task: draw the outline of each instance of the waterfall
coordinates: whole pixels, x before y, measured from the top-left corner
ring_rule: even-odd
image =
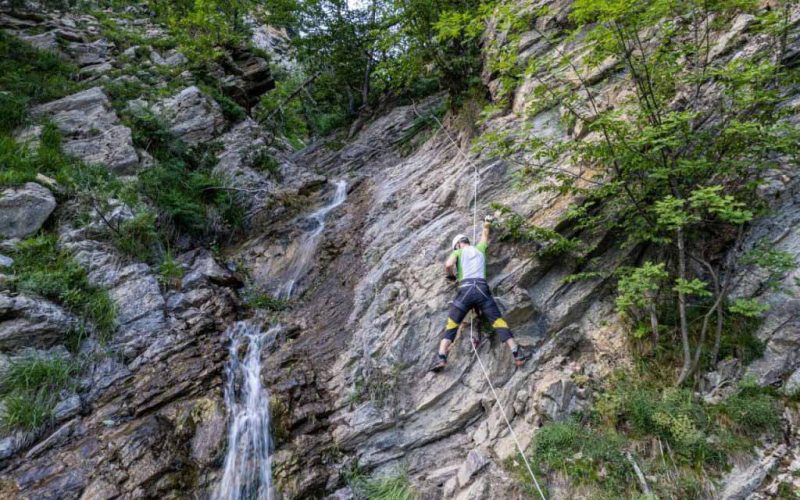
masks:
[[[264,332],[256,325],[246,321],[240,321],[229,327],[227,333],[230,341],[229,356],[226,366],[224,397],[229,416],[228,444],[221,481],[212,496],[213,500],[273,500],[271,469],[270,396],[261,381],[261,348],[282,328],[277,325]],[[308,270],[325,227],[325,219],[328,213],[343,203],[346,197],[346,181],[340,180],[335,183],[336,189],[332,201],[306,217],[314,224],[313,229],[300,236],[299,251],[287,266],[288,278],[279,289],[278,297],[286,299],[291,297],[296,284]]]
[[[265,341],[275,334],[281,326],[274,326],[264,333],[259,327],[246,321],[240,321],[229,327],[227,333],[230,340],[229,357],[226,367],[226,382],[224,388],[224,396],[229,415],[228,445],[221,482],[212,497],[216,500],[272,500],[270,413],[270,395],[261,382],[261,349]]]
[[[276,294],[278,298],[285,300],[291,298],[296,284],[306,272],[316,252],[318,244],[325,227],[325,219],[328,213],[343,203],[346,198],[346,183],[343,179],[335,182],[336,188],[334,196],[330,203],[322,207],[306,218],[314,223],[313,229],[301,235],[298,247],[298,252],[293,258],[287,267],[289,277],[278,290]]]

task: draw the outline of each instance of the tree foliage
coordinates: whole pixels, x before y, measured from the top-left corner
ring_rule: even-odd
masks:
[[[782,252],[776,260],[737,260],[746,227],[767,209],[756,190],[768,173],[783,164],[797,164],[798,128],[787,118],[792,111],[781,105],[785,90],[797,82],[798,72],[782,65],[790,19],[788,2],[766,11],[750,0],[663,0],[639,3],[628,0],[575,0],[569,17],[576,30],[561,41],[565,44],[530,62],[526,75],[539,85],[533,92],[532,115],[557,105],[563,109],[567,128],[581,131],[569,140],[489,138],[497,154],[504,157],[524,156],[529,159],[522,171],[525,181],[543,183],[550,189],[576,195],[580,201],[565,216],[576,238],[585,243],[573,245],[588,258],[603,233],[624,235],[625,246],[640,248],[656,258],[620,276],[618,307],[641,319],[649,315],[654,338],[658,342],[657,305],[675,304],[679,319],[678,333],[683,350],[683,364],[677,381],[683,382],[700,366],[708,331],[715,331],[715,341],[708,359],[717,359],[724,313],[757,316],[766,309],[754,301],[728,298],[744,267],[765,267],[776,282],[794,263]],[[725,31],[739,14],[754,15],[753,29],[765,34],[765,49],[735,58],[716,57],[710,39]],[[587,76],[602,66],[615,68],[633,92],[612,104],[601,98]],[[707,307],[699,337],[690,338],[687,307]],[[569,165],[589,165],[597,174],[589,178],[569,172]],[[579,43],[588,50],[578,58],[566,52]],[[539,30],[538,34],[553,46],[558,42]]]

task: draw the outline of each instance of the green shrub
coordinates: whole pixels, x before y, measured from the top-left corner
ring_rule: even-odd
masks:
[[[779,431],[781,423],[780,412],[776,399],[768,390],[759,386],[753,380],[745,379],[739,384],[736,392],[725,400],[719,405],[719,413],[725,416],[733,432],[752,438],[756,438],[765,433],[775,433]]]
[[[255,155],[252,161],[253,168],[269,173],[270,176],[279,181],[282,179],[280,163],[271,155],[267,149],[260,149]]]
[[[8,395],[2,400],[5,406],[5,412],[2,418],[2,427],[7,430],[18,428],[33,431],[41,427],[50,420],[54,403],[52,396],[44,390],[33,393],[20,393],[16,392]]]
[[[0,32],[0,134],[9,133],[25,122],[25,110],[28,105],[56,99],[77,91],[80,87],[73,79],[78,69],[73,65],[66,63],[57,53],[39,50],[11,35]]]
[[[230,122],[235,123],[244,120],[247,116],[246,111],[230,97],[216,87],[204,85],[202,89],[212,97],[220,106],[224,117]]]
[[[234,231],[243,225],[244,213],[236,198],[212,172],[216,159],[215,154],[219,145],[214,143],[191,147],[174,136],[162,120],[146,109],[129,115],[125,120],[132,129],[134,143],[148,151],[159,163],[139,175],[138,191],[157,207],[160,223],[166,223],[165,233],[174,232],[196,236],[208,236],[216,230]],[[228,227],[216,229],[211,222],[216,216]]]
[[[12,362],[7,371],[0,381],[0,392],[5,409],[2,419],[2,426],[6,429],[22,428],[26,430],[35,430],[46,424],[50,419],[60,391],[70,386],[73,382],[73,377],[79,370],[79,365],[74,361],[58,358],[48,358],[32,356]]]
[[[147,170],[140,175],[140,186],[144,195],[156,205],[161,215],[165,217],[178,232],[198,236],[209,235],[209,221],[212,211],[219,213],[223,221],[229,225],[228,230],[239,228],[243,222],[243,211],[231,193],[225,189],[221,181],[206,168],[193,169],[183,161],[169,161]]]
[[[671,378],[659,376],[660,370],[651,363],[648,371],[636,367],[630,372],[617,372],[607,377],[602,391],[596,392],[595,401],[582,420],[549,423],[537,431],[531,450],[532,463],[537,464],[545,472],[560,472],[567,476],[572,484],[596,489],[602,497],[615,498],[638,495],[638,483],[625,453],[630,452],[645,474],[651,476],[650,486],[658,497],[692,498],[703,494],[703,483],[719,476],[729,469],[730,455],[749,452],[763,434],[776,435],[780,430],[780,413],[778,403],[770,390],[759,387],[754,381],[745,379],[733,394],[718,404],[706,403],[689,389],[668,386]],[[522,482],[528,474],[517,465],[514,469]]]
[[[114,305],[106,291],[100,288],[90,285],[85,271],[66,253],[57,248],[57,237],[53,234],[43,234],[23,241],[18,246],[15,254],[13,267],[15,284],[19,290],[41,296],[60,303],[69,310],[92,323],[103,341],[108,339],[116,327]]]
[[[8,369],[0,382],[0,394],[7,394],[12,392],[29,391],[35,391],[41,388],[46,388],[57,391],[65,387],[71,382],[73,374],[77,371],[78,365],[71,360],[53,357],[39,357],[31,356],[11,363]]]
[[[118,229],[112,231],[112,237],[115,247],[124,254],[138,260],[152,263],[155,262],[160,242],[160,236],[157,230],[155,213],[147,210],[143,210],[130,219],[123,222]]]
[[[571,480],[580,485],[590,484],[595,485],[606,491],[620,494],[624,492],[634,479],[633,471],[623,454],[628,441],[615,432],[585,427],[574,421],[569,421],[550,424],[542,428],[536,433],[532,447],[532,458],[545,466],[546,470],[559,471],[567,475]]]

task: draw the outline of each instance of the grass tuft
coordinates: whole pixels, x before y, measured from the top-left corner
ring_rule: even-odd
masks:
[[[60,392],[72,384],[74,375],[79,371],[79,365],[74,361],[60,358],[31,356],[13,362],[0,381],[0,392],[5,410],[0,420],[2,427],[8,430],[19,428],[33,432],[46,424],[52,417],[52,412]]]
[[[396,475],[376,477],[367,477],[358,470],[351,472],[348,476],[348,483],[355,494],[357,498],[371,500],[417,500],[419,496],[411,485],[406,473],[400,473]]]
[[[15,254],[13,267],[15,284],[19,290],[41,296],[64,305],[67,309],[92,323],[99,334],[102,341],[108,341],[116,326],[115,315],[115,307],[106,290],[91,285],[84,270],[65,252],[57,249],[57,235],[45,233],[35,237],[24,240],[19,244]]]

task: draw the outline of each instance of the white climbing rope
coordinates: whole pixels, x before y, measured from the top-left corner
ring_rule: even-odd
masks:
[[[483,374],[490,388],[496,403],[528,471],[535,487],[542,500],[547,500],[538,482],[526,455],[501,403],[499,396],[491,380],[487,370],[480,357],[474,341],[474,314],[470,321],[470,344]],[[475,163],[463,152],[461,148],[435,114],[431,114],[441,130],[444,131],[448,139],[464,159],[473,169],[474,182],[473,187],[473,242],[477,241],[477,216],[478,198],[479,172]],[[415,113],[422,118],[416,108],[416,103],[412,104]]]

